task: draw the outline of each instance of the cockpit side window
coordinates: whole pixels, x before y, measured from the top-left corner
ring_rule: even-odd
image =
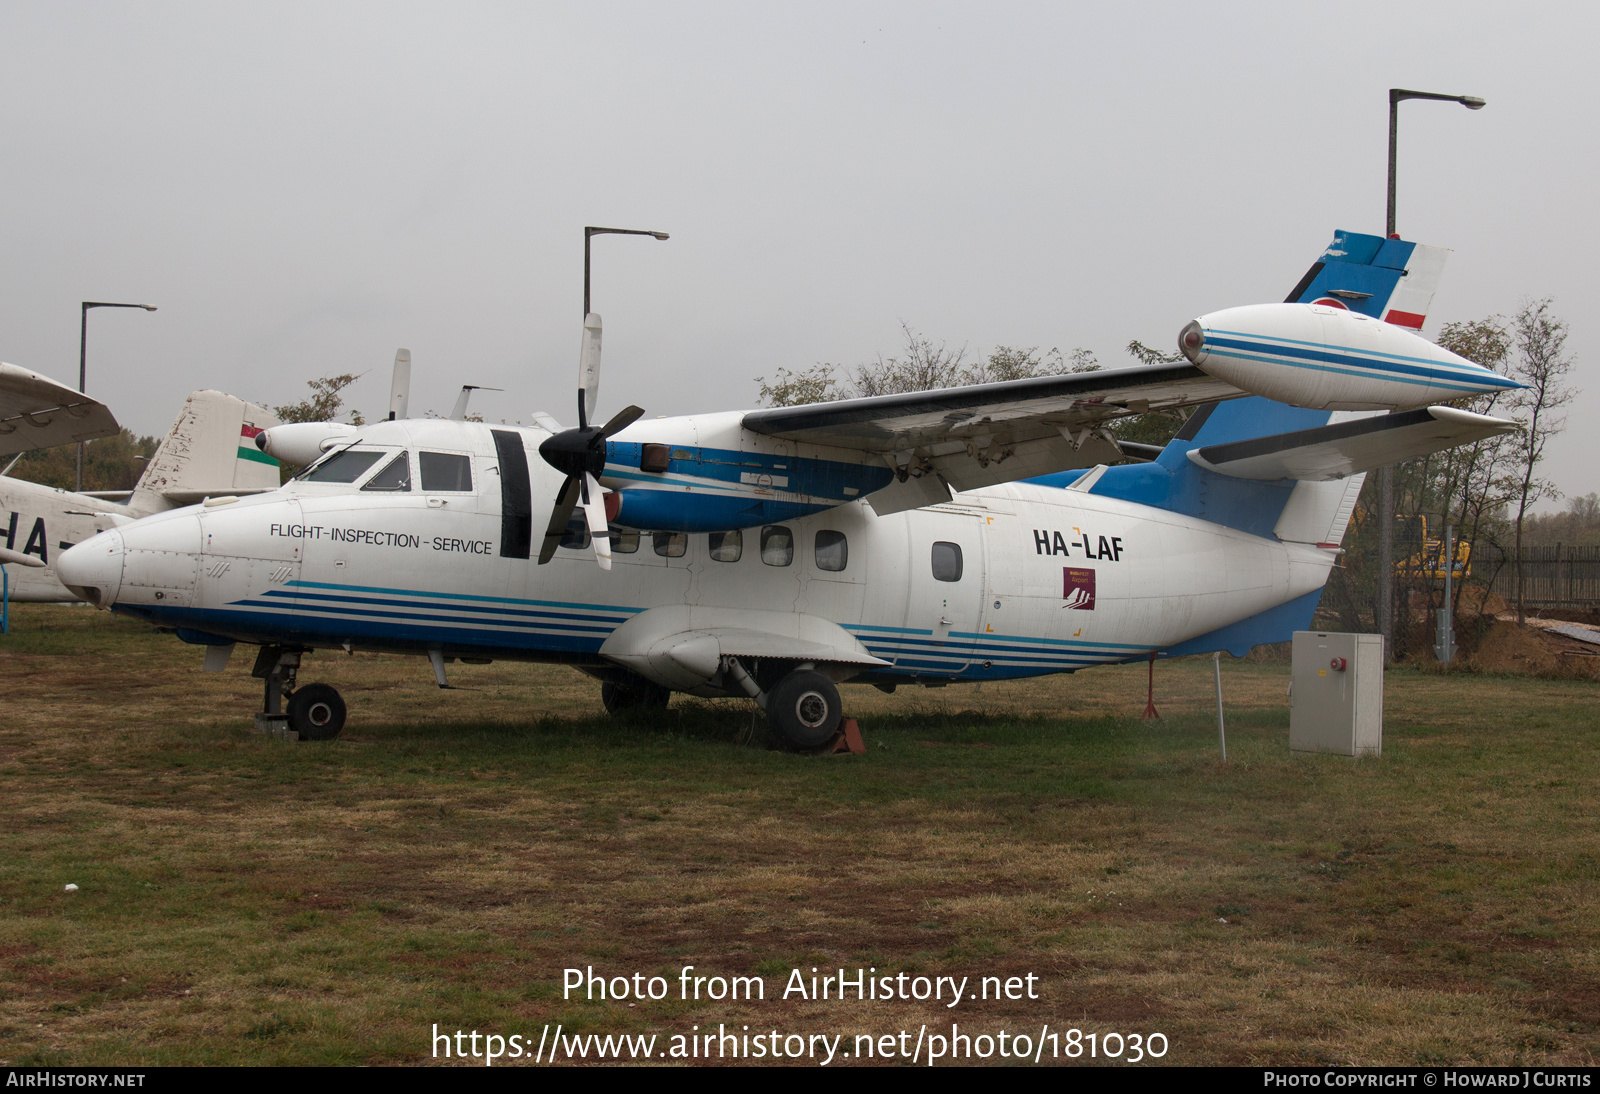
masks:
[[[470,492],[472,488],[470,457],[464,454],[442,453],[423,451],[419,453],[422,491],[427,492]]]
[[[402,452],[385,466],[362,487],[362,491],[389,492],[408,492],[411,488],[411,479],[408,453]]]
[[[312,467],[304,476],[304,481],[313,482],[349,484],[355,482],[380,459],[386,454],[381,451],[346,449],[329,457]]]

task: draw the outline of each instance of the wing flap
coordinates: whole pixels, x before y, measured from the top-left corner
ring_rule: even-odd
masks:
[[[1517,423],[1444,406],[1433,406],[1400,413],[1382,414],[1320,427],[1193,449],[1187,457],[1202,468],[1237,478],[1274,481],[1278,480],[1329,481],[1518,429]]]

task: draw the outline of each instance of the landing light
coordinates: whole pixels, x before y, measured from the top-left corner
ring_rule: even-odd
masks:
[[[1198,321],[1192,320],[1181,331],[1179,337],[1179,348],[1183,355],[1192,363],[1198,364],[1204,345],[1204,332]]]

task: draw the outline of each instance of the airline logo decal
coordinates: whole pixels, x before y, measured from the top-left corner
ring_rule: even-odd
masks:
[[[1065,567],[1063,569],[1064,601],[1063,608],[1077,610],[1095,610],[1095,569]]]

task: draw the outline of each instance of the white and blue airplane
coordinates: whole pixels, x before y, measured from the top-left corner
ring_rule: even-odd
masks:
[[[258,645],[255,674],[265,679],[265,717],[315,740],[337,735],[347,712],[330,686],[295,686],[303,654],[317,648],[402,650],[428,656],[443,687],[446,662],[504,658],[568,663],[600,680],[607,709],[665,705],[671,692],[755,698],[786,745],[808,751],[831,741],[841,721],[840,682],[894,687],[1034,676],[1161,655],[1248,650],[1308,626],[1355,504],[1364,470],[1512,429],[1515,424],[1439,404],[1516,385],[1417,336],[1443,263],[1442,250],[1342,232],[1285,303],[1223,310],[1196,318],[1178,336],[1186,362],[794,407],[645,420],[634,406],[595,426],[601,320],[585,317],[576,427],[517,427],[395,416],[343,438],[281,490],[253,497],[226,495],[99,534],[59,558],[62,580],[88,602],[149,621],[207,649],[207,668],[222,669],[236,642]],[[1106,427],[1119,416],[1198,406],[1176,438],[1140,464]]]

